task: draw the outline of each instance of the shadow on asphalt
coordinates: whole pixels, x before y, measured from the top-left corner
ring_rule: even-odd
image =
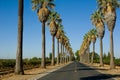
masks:
[[[88,66],[81,63],[78,63],[77,61],[77,68],[76,69],[74,68],[70,68],[72,69],[68,68],[70,69],[58,70],[51,73],[55,73],[66,72],[72,72],[76,70],[76,71],[87,70],[87,71],[92,70],[96,70],[94,71],[99,70],[103,70],[107,71],[109,69],[101,69],[95,68],[91,68]],[[64,66],[67,67],[71,65],[66,65],[68,66]],[[83,64],[79,66],[78,64]]]
[[[120,77],[120,75],[114,75],[104,74],[100,74],[98,75],[85,77],[80,78],[80,80],[106,80],[104,79],[110,80],[108,79],[112,80],[110,79],[113,78]]]
[[[75,71],[75,70],[75,69],[68,69],[70,70],[63,70],[52,72],[50,73],[54,73],[67,72],[71,72]],[[76,71],[84,70],[90,71],[88,70],[107,70],[105,69],[96,69],[88,68],[85,68],[81,69],[76,69],[76,70]]]

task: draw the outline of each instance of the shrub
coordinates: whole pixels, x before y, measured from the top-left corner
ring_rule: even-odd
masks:
[[[15,60],[13,59],[1,59],[0,62],[0,67],[5,68],[3,67],[8,67],[13,68],[15,65]]]

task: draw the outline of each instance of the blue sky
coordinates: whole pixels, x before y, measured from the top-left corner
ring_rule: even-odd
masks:
[[[90,18],[91,15],[97,8],[96,0],[68,0],[56,0],[55,3],[56,5],[55,10],[60,14],[63,21],[64,29],[66,33],[70,40],[71,46],[72,47],[74,52],[79,49],[82,42],[83,36],[86,33],[91,29],[94,27],[91,23]],[[18,18],[18,0],[1,0],[0,5],[0,47],[0,58],[14,58],[16,57],[17,41],[17,36]],[[31,0],[24,0],[24,28],[23,47],[23,57],[26,58],[37,57],[41,57],[41,42],[42,44],[41,37],[41,24],[36,13],[37,12],[32,11],[31,6]],[[116,25],[114,31],[114,51],[115,57],[120,57],[120,37],[117,36],[120,34],[120,27],[119,29],[120,22],[120,17],[118,14],[120,14],[120,10],[117,10],[117,17]],[[52,41],[51,35],[49,31],[49,27],[46,27],[46,55],[48,56],[51,51]],[[109,51],[109,32],[107,28],[108,27],[104,27],[106,28],[105,33],[105,35],[103,39],[103,52],[108,53]],[[96,52],[99,53],[99,48],[100,50],[99,44],[99,40],[98,38],[95,45],[96,47]],[[91,49],[92,51],[92,47],[91,45]]]

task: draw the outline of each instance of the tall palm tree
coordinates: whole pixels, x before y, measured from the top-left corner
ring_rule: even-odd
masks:
[[[67,55],[66,51],[66,47],[69,41],[68,37],[65,35],[64,38],[64,63],[66,63],[66,53]]]
[[[58,23],[58,30],[56,34],[57,42],[57,54],[58,52],[57,57],[57,64],[59,64],[60,60],[59,48],[59,44],[60,36],[62,31],[63,25],[62,27],[61,23]]]
[[[120,2],[119,4],[118,0],[97,0],[98,4],[98,8],[99,7],[101,11],[104,16],[105,21],[107,25],[108,29],[110,33],[110,56],[111,54],[110,59],[110,68],[113,69],[115,68],[114,59],[114,49],[113,45],[114,47],[113,38],[113,31],[115,26],[116,18],[117,17],[116,14],[116,10],[119,6],[120,8]]]
[[[16,62],[15,70],[15,74],[22,75],[24,74],[23,65],[22,56],[22,52],[24,51],[22,51],[23,37],[23,13],[24,5],[23,7],[24,3],[24,0],[17,0],[19,1],[19,5],[18,16],[18,45],[17,49]]]
[[[63,44],[62,42],[63,46],[63,63],[65,63],[65,33],[63,36]]]
[[[32,8],[33,10],[37,10],[37,12],[40,22],[41,20],[42,26],[42,57],[41,66],[42,68],[46,68],[45,61],[45,55],[46,51],[45,48],[46,50],[45,45],[45,40],[46,42],[45,35],[45,24],[48,19],[48,17],[50,13],[51,9],[53,9],[55,5],[54,5],[53,1],[55,0],[32,0]]]
[[[62,30],[61,29],[60,37],[59,41],[60,39],[61,48],[60,61],[60,63],[63,63],[63,41],[64,31]]]
[[[57,64],[59,64],[59,44],[60,34],[60,30],[59,27],[56,35],[57,41]]]
[[[90,61],[90,54],[89,56],[90,50],[91,38],[91,36],[89,32],[86,34],[87,40],[87,44],[86,42],[87,47],[86,51],[87,55],[87,62],[89,65]]]
[[[61,62],[64,63],[64,33],[62,33],[61,37],[60,41],[61,39]]]
[[[56,35],[58,28],[58,24],[60,20],[58,19],[60,19],[60,15],[56,12],[51,12],[51,14],[49,16],[50,25],[48,26],[50,26],[50,30],[52,37],[52,58],[51,65],[53,66],[55,63],[54,58],[55,56],[55,52],[54,54],[55,50],[54,44],[55,45],[54,39]]]
[[[96,28],[97,30],[97,35],[99,36],[100,40],[100,66],[103,66],[103,47],[102,38],[103,40],[105,30],[104,27],[103,17],[99,10],[97,11],[95,11],[94,15],[93,13],[91,17],[92,23]]]
[[[60,38],[60,40],[59,38],[61,49],[60,57],[60,61],[61,65],[63,61],[62,59],[63,49],[63,45],[62,44],[63,40],[61,39],[63,39],[61,35]],[[62,36],[62,33],[61,34]]]
[[[81,62],[85,62],[89,63],[89,48],[91,41],[90,35],[89,32],[85,34],[83,40],[81,47],[79,51],[80,59]]]
[[[69,40],[68,38],[65,44],[65,50],[66,56],[65,54],[66,58],[65,56],[65,61],[67,64],[67,47],[70,45]]]
[[[85,51],[84,47],[85,43],[86,36],[85,38],[85,35],[81,46],[79,52],[80,58],[80,62],[83,62],[83,58],[84,60],[83,55]]]
[[[63,63],[65,63],[65,59],[66,55],[65,50],[66,44],[68,43],[68,39],[66,35],[63,35]]]
[[[93,64],[93,61],[95,52],[95,48],[96,36],[96,29],[92,29],[91,31],[90,29],[91,40],[93,43],[93,50],[91,60],[91,64]]]

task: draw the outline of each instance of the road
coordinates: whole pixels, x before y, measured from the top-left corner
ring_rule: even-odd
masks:
[[[68,65],[56,71],[52,72],[49,74],[37,80],[115,80],[111,78],[114,76],[111,75],[103,74],[97,71],[97,69],[90,68],[90,67],[78,62],[75,62],[71,63]]]

